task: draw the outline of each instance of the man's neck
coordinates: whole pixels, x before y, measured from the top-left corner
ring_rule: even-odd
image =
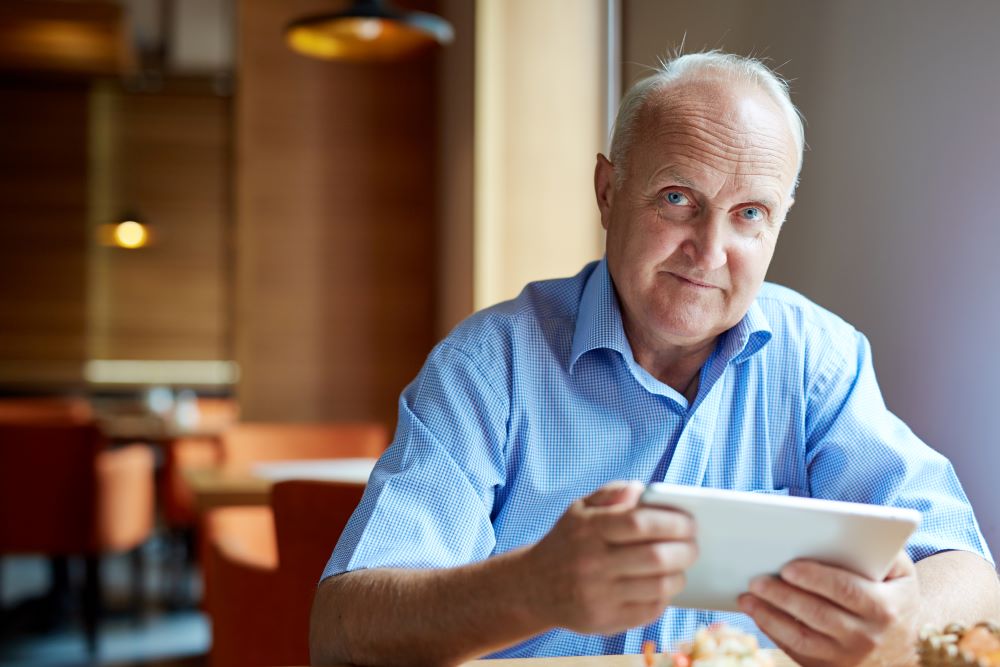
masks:
[[[697,393],[699,372],[714,349],[718,336],[690,345],[681,345],[647,341],[640,335],[634,334],[626,323],[625,331],[637,363],[654,377],[684,395],[690,402]]]

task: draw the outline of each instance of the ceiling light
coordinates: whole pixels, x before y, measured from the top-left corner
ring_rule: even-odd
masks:
[[[402,11],[381,0],[355,0],[351,7],[341,12],[306,17],[290,23],[285,31],[286,41],[291,49],[306,56],[322,59],[362,62],[400,59],[427,49],[437,44],[446,45],[453,41],[454,33],[450,24],[438,16],[422,12]]]

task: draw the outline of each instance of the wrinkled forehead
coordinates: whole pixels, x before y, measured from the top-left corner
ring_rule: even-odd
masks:
[[[780,106],[762,90],[752,85],[723,80],[700,79],[667,85],[652,95],[640,113],[637,135],[629,159],[632,175],[640,179],[666,167],[683,172],[691,170],[726,175],[739,182],[768,182],[790,193],[798,170],[799,153],[791,128]]]

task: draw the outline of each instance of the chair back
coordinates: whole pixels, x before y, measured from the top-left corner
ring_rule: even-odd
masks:
[[[0,422],[42,422],[46,423],[61,422],[87,422],[94,418],[93,410],[86,399],[75,397],[13,397],[0,399]]]
[[[209,663],[210,667],[260,667],[264,665],[309,665],[309,621],[313,597],[325,564],[364,491],[364,485],[322,481],[291,480],[277,483],[272,488],[270,512],[262,515],[259,508],[242,507],[217,509],[212,512],[212,518],[228,525],[215,532],[209,563],[212,585],[209,589],[208,610],[212,617],[213,637]],[[277,558],[273,554],[274,545],[268,545],[268,538],[276,540]]]
[[[74,554],[90,548],[94,543],[95,463],[96,456],[103,445],[103,436],[94,422],[71,423],[15,422],[0,421],[0,553],[25,553]]]
[[[388,433],[383,425],[375,423],[279,423],[245,422],[236,424],[226,431],[222,437],[223,460],[226,465],[245,466],[258,461],[363,457],[379,457],[388,445]]]
[[[198,396],[196,403],[199,415],[198,428],[201,432],[220,433],[238,422],[239,415],[239,405],[237,401],[231,398],[210,397]]]
[[[284,613],[287,622],[283,623],[288,641],[288,664],[308,664],[309,621],[313,597],[322,572],[343,530],[361,499],[365,489],[365,485],[323,481],[291,480],[275,484],[272,490],[271,504],[273,509],[279,558],[279,571],[287,603]]]

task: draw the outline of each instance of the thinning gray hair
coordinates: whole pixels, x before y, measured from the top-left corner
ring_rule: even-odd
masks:
[[[636,130],[640,113],[651,96],[671,84],[703,74],[722,74],[738,81],[756,85],[772,98],[784,112],[790,127],[799,155],[798,168],[792,190],[793,194],[801,169],[805,143],[803,118],[791,100],[787,82],[758,59],[714,50],[706,52],[681,55],[668,60],[662,60],[652,75],[635,83],[625,94],[620,103],[613,128],[609,153],[609,157],[615,169],[616,187],[620,187],[630,151],[636,139]]]

